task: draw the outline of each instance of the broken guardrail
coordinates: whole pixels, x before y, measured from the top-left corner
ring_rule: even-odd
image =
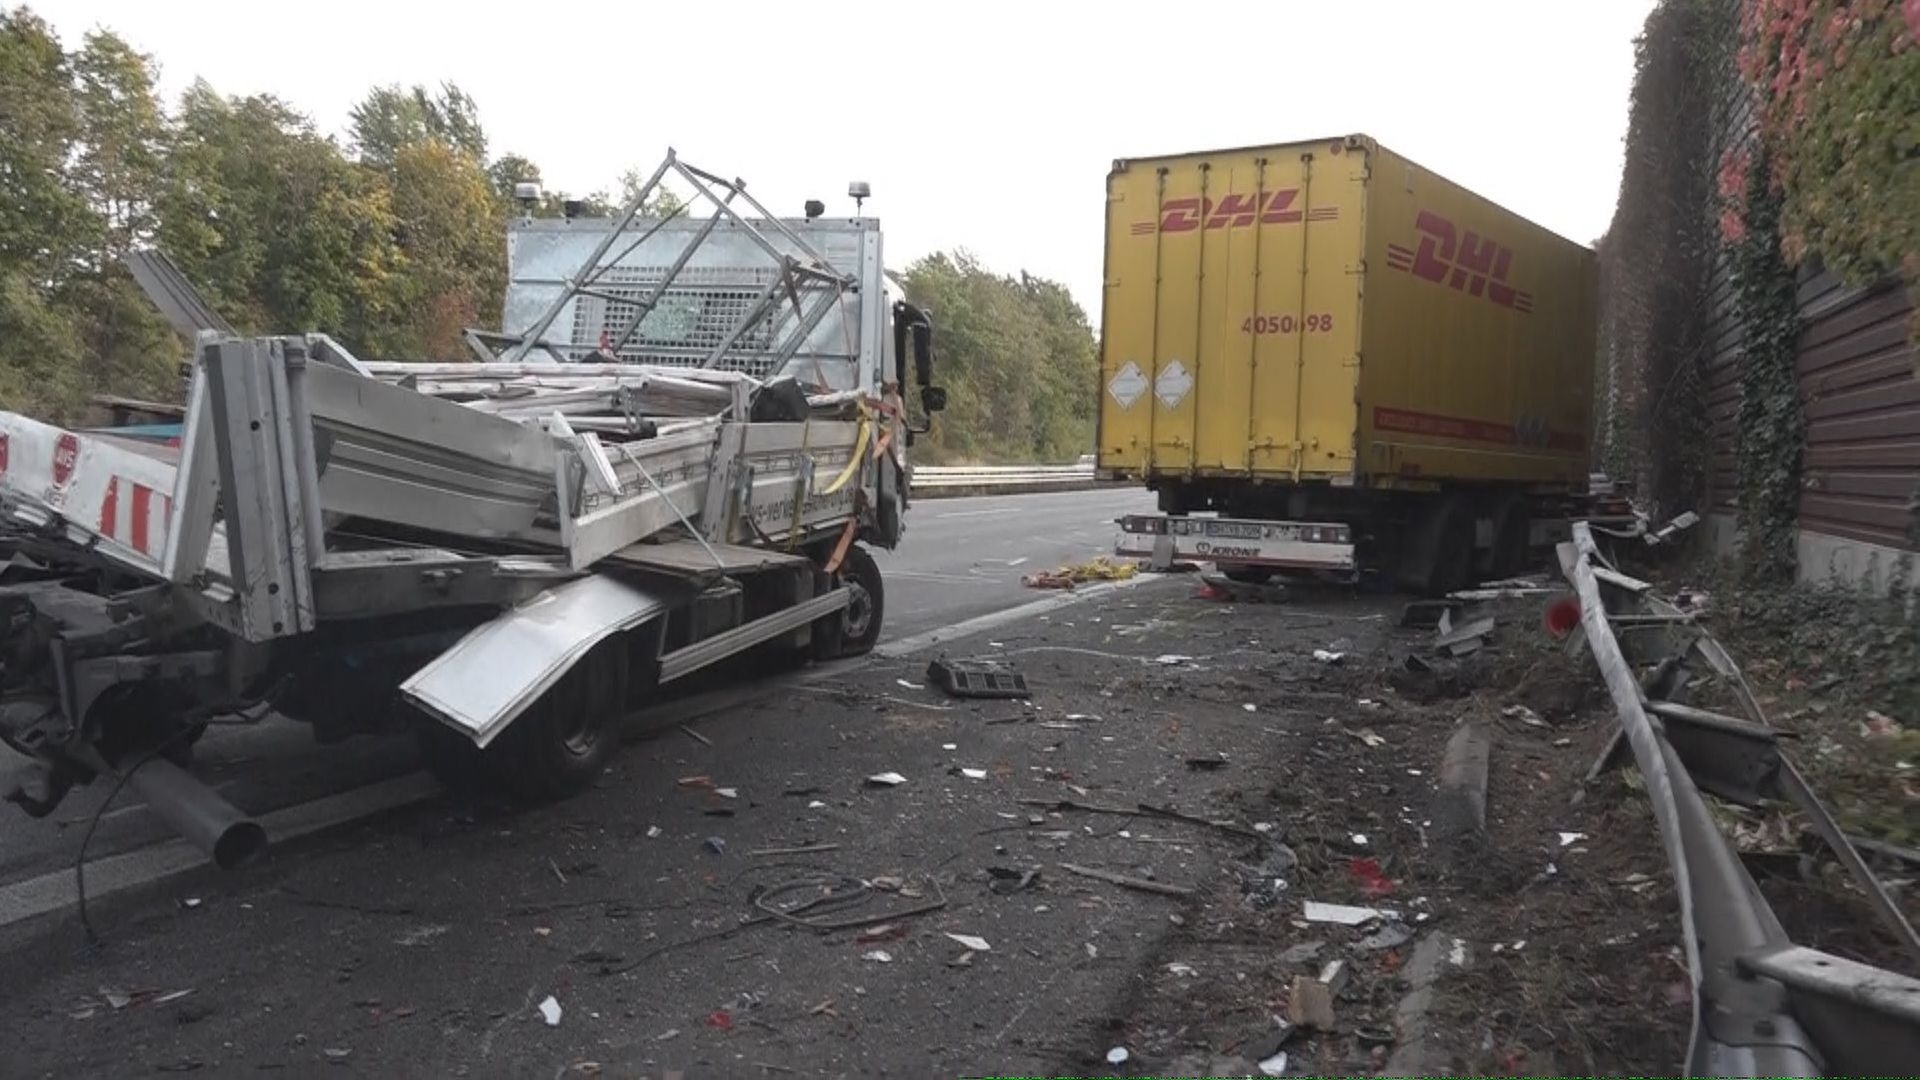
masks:
[[[1582,632],[1617,709],[1620,728],[1589,774],[1590,779],[1631,754],[1642,775],[1679,896],[1685,951],[1694,990],[1688,1076],[1795,1076],[1905,1074],[1920,1060],[1920,980],[1793,944],[1709,809],[1702,790],[1749,805],[1780,797],[1800,806],[1899,939],[1920,956],[1920,939],[1779,746],[1779,739],[1728,653],[1687,613],[1652,594],[1651,586],[1608,567],[1586,522],[1578,522],[1560,552],[1562,567],[1580,598]],[[1687,706],[1680,700],[1697,673],[1710,673],[1730,683],[1746,717],[1734,717]],[[1631,660],[1615,634],[1615,625],[1632,625]]]

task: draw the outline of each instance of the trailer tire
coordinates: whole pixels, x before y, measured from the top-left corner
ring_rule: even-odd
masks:
[[[502,786],[511,794],[526,801],[543,802],[567,797],[587,788],[598,778],[619,746],[626,707],[630,667],[628,642],[617,636],[594,647],[488,746],[484,754]]]
[[[1223,569],[1222,573],[1230,580],[1240,583],[1255,585],[1265,584],[1271,580],[1275,572],[1272,568],[1257,566],[1241,566]]]
[[[1524,573],[1529,569],[1531,524],[1529,506],[1526,500],[1517,496],[1506,499],[1497,507],[1493,517],[1492,544],[1488,559],[1488,568],[1491,578],[1505,578]]]
[[[872,555],[863,546],[856,544],[850,547],[841,566],[833,576],[835,587],[853,590],[848,607],[836,615],[823,618],[813,624],[814,652],[817,659],[832,659],[865,655],[877,644],[881,632],[884,612],[884,588],[879,568]]]

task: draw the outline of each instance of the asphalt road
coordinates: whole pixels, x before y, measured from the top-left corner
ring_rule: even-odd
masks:
[[[1330,708],[1354,709],[1347,675],[1310,656],[1337,634],[1355,651],[1376,647],[1382,605],[1348,596],[1241,608],[1197,599],[1177,581],[1160,579],[998,626],[969,643],[1016,661],[1034,684],[1032,702],[952,701],[920,683],[927,653],[820,671],[731,709],[628,747],[593,791],[531,810],[436,799],[352,827],[234,874],[204,870],[91,905],[102,944],[87,949],[72,913],[0,929],[0,1027],[14,1036],[1,1073],[11,1076],[255,1075],[421,1077],[836,1077],[1105,1074],[1115,1046],[1135,1055],[1124,1072],[1193,1075],[1157,1030],[1192,1018],[1129,1020],[1147,988],[1178,996],[1211,979],[1209,1044],[1267,1030],[1276,974],[1251,994],[1238,980],[1267,975],[1275,940],[1236,935],[1246,880],[1271,892],[1258,838],[1286,820],[1269,795],[1275,762],[1294,757],[1310,732],[1343,748],[1360,744],[1323,724]],[[1058,799],[1113,809],[1148,803],[1186,816],[1090,814]],[[1084,876],[1084,869],[1159,884],[1166,896]],[[1334,903],[1358,897],[1339,864]],[[1209,934],[1205,947],[1180,944],[1189,931]],[[939,564],[959,578],[972,556]],[[1195,906],[1203,889],[1227,906]]]
[[[878,554],[887,588],[884,641],[900,639],[1034,599],[1034,594],[1019,583],[1022,574],[1111,551],[1114,517],[1151,508],[1151,495],[1136,489],[926,500],[913,507],[901,548]],[[240,808],[257,815],[408,772],[417,766],[411,739],[358,738],[335,746],[315,746],[306,726],[275,718],[255,726],[211,731],[196,747],[196,771]],[[0,806],[0,886],[70,866],[81,837],[108,790],[98,783],[72,793],[50,819],[30,820],[10,806]],[[87,849],[90,860],[168,839],[170,830],[124,791],[105,814]],[[11,766],[11,751],[0,745],[0,766]]]

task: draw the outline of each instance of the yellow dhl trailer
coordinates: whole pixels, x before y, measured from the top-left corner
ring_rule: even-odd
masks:
[[[1595,254],[1357,135],[1327,140],[1116,162],[1108,179],[1097,469],[1107,479],[1143,481],[1158,493],[1161,514],[1123,518],[1120,554],[1218,565],[1234,577],[1258,580],[1278,568],[1387,572],[1405,586],[1426,590],[1457,588],[1477,573],[1499,576],[1518,571],[1586,486],[1596,340],[1597,266]]]

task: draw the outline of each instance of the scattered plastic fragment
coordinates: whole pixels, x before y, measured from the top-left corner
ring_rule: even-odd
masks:
[[[1263,1075],[1271,1077],[1279,1077],[1285,1075],[1288,1062],[1288,1055],[1283,1050],[1270,1057],[1258,1062],[1258,1067]]]
[[[547,1026],[556,1027],[560,1024],[563,1012],[562,1007],[554,996],[548,995],[539,1005],[539,1010]]]
[[[1398,917],[1398,913],[1390,910],[1308,901],[1304,901],[1302,916],[1310,922],[1334,923],[1339,925],[1356,926],[1377,919]]]
[[[884,787],[898,786],[907,782],[907,777],[897,772],[886,772],[868,776],[865,781],[869,786]]]
[[[723,838],[715,836],[710,836],[703,841],[703,849],[715,855],[725,855],[727,846]]]
[[[1129,1060],[1130,1054],[1125,1047],[1116,1046],[1109,1050],[1106,1056],[1107,1062],[1111,1065],[1121,1065]]]
[[[867,961],[881,963],[891,963],[893,958],[891,954],[884,950],[872,950],[862,955],[862,960]]]
[[[1563,832],[1558,832],[1559,844],[1562,848],[1568,847],[1577,842],[1588,839],[1587,834],[1576,832]]]
[[[985,952],[991,950],[991,946],[984,938],[973,935],[959,934],[948,932],[946,936],[972,952]]]

